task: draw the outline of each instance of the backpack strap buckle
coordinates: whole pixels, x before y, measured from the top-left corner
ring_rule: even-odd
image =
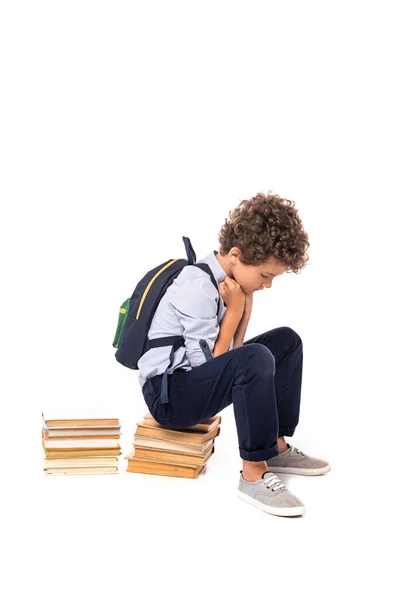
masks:
[[[176,350],[184,345],[184,339],[181,335],[174,343],[170,353],[169,360],[170,361],[168,367],[165,371],[163,375],[161,389],[161,396],[160,400],[161,404],[169,403],[168,392],[168,377],[172,372],[172,365],[174,357]]]
[[[172,346],[169,358],[169,364],[163,375],[162,381],[161,392],[161,404],[165,404],[169,402],[168,393],[168,377],[172,372],[172,366],[176,350],[184,345],[184,336],[170,336],[168,337],[160,338],[148,340],[148,345],[149,349],[168,346],[172,345]]]

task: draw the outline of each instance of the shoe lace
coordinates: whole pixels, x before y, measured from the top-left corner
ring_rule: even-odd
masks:
[[[270,477],[266,477],[264,482],[260,485],[265,486],[273,491],[276,491],[280,489],[283,489],[285,486],[282,482],[275,474],[271,474],[271,476]]]
[[[292,452],[296,452],[296,453],[301,455],[305,457],[306,455],[305,453],[293,446],[292,448]]]

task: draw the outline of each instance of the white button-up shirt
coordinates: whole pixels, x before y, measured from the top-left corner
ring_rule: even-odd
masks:
[[[149,339],[173,336],[184,336],[185,346],[179,348],[175,353],[171,369],[172,371],[178,368],[189,370],[202,364],[207,361],[205,354],[200,346],[200,340],[205,340],[212,353],[219,333],[219,325],[227,309],[221,297],[217,315],[219,293],[208,274],[193,265],[189,265],[184,267],[165,293],[156,310],[148,334]],[[146,380],[157,375],[163,374],[168,367],[171,346],[149,349],[138,361],[139,373],[139,384],[142,389]],[[216,258],[217,251],[214,251],[196,263],[205,263],[209,265],[217,283],[223,281],[227,275]],[[232,340],[229,350],[234,345]]]

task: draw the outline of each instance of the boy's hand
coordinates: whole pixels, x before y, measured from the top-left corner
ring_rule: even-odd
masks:
[[[219,292],[225,303],[225,304],[230,311],[233,311],[242,316],[244,311],[245,305],[245,294],[243,290],[239,284],[228,276],[223,281],[219,283]]]

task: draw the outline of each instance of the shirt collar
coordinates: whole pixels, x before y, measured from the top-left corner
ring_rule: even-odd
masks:
[[[210,253],[202,259],[196,262],[201,263],[205,263],[209,265],[217,283],[219,283],[225,279],[227,275],[225,271],[218,261],[216,257],[217,251],[214,251]]]

